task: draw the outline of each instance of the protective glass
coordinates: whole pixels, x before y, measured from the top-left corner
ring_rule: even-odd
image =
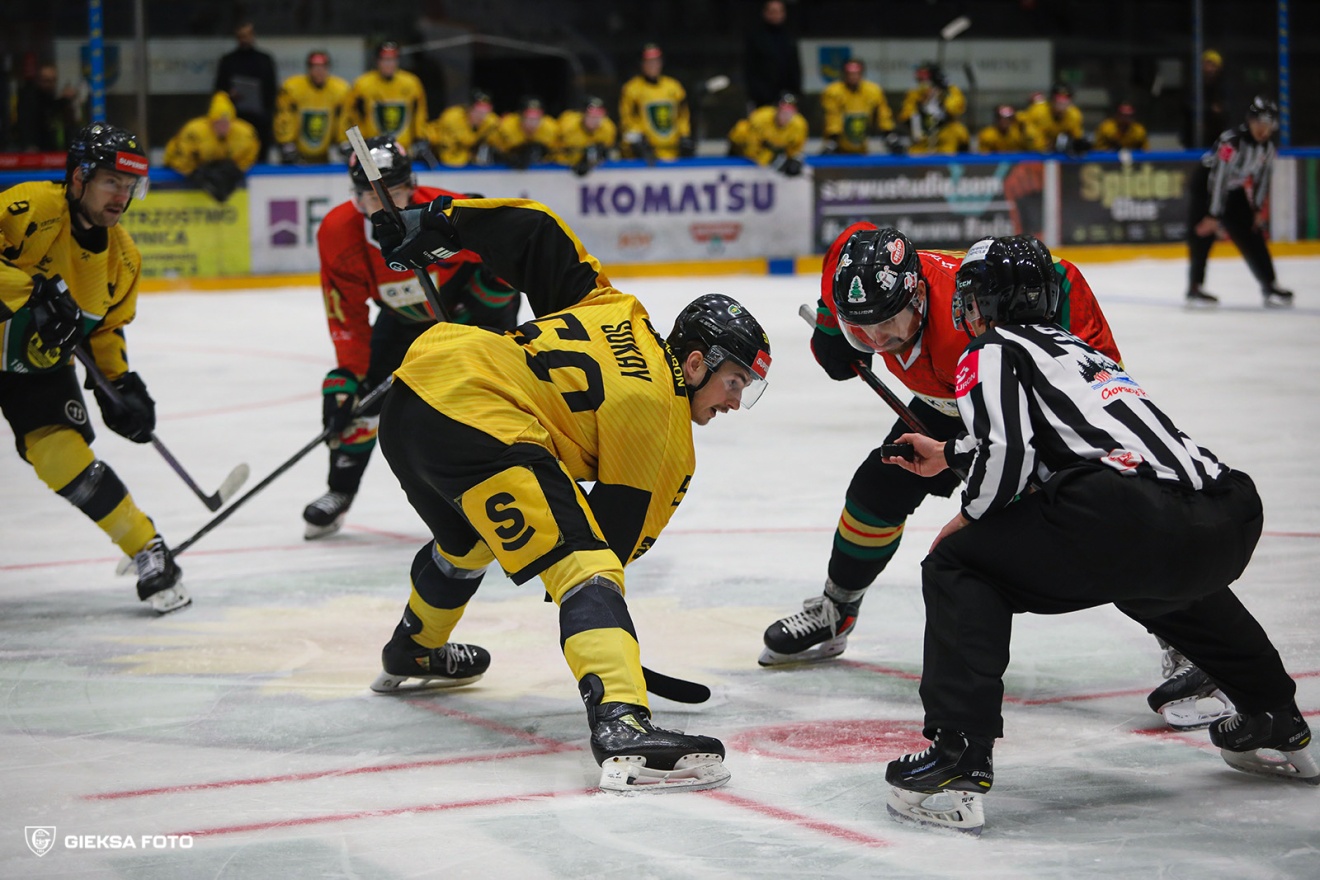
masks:
[[[843,335],[854,348],[868,354],[890,352],[900,349],[910,341],[913,334],[911,325],[912,315],[917,309],[917,296],[914,292],[909,300],[896,315],[878,323],[862,324],[853,323],[839,313],[838,320],[844,331]]]
[[[740,392],[739,407],[750,409],[764,392],[768,384],[766,376],[771,360],[770,354],[759,350],[754,364],[749,365],[720,346],[716,345],[710,348],[705,356],[705,363],[711,375],[711,381],[723,381],[727,383],[727,389],[731,392]],[[719,367],[727,361],[740,368],[716,377]]]

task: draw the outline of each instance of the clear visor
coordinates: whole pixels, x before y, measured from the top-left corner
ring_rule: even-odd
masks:
[[[894,316],[878,323],[862,324],[852,323],[839,314],[838,321],[845,337],[854,348],[867,354],[891,352],[901,349],[908,344],[916,331],[912,326],[912,314],[915,310],[915,296]]]
[[[768,385],[765,374],[768,369],[770,358],[769,354],[759,353],[757,360],[759,371],[731,354],[721,346],[716,345],[711,347],[705,356],[705,362],[710,374],[707,382],[722,382],[727,393],[738,396],[740,408],[750,409],[759,399]],[[730,369],[719,370],[726,363],[730,364]]]
[[[952,298],[952,320],[955,328],[963,330],[969,337],[974,337],[973,327],[979,322],[984,325],[984,317],[980,311],[976,295],[979,285],[974,283],[961,285]]]
[[[126,195],[131,198],[145,199],[149,186],[149,178],[145,176],[139,176],[121,173],[94,173],[89,182],[89,187],[112,196]]]

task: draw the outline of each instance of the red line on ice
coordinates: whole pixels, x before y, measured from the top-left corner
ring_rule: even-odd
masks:
[[[821,820],[814,819],[792,811],[751,800],[722,790],[701,792],[708,797],[776,819],[847,841],[873,847],[887,847],[891,845],[888,841]]]

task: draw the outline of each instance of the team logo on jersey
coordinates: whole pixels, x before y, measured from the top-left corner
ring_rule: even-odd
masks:
[[[844,119],[843,126],[843,133],[846,140],[853,144],[860,144],[865,142],[870,122],[870,113],[863,114],[847,114]]]
[[[321,109],[310,109],[302,111],[301,120],[301,139],[310,146],[318,147],[325,143],[329,130],[329,112]]]
[[[374,114],[377,127],[382,135],[392,137],[398,135],[403,128],[407,118],[407,105],[397,102],[377,102],[374,107]]]
[[[1143,398],[1148,396],[1138,383],[1125,373],[1116,363],[1098,354],[1094,357],[1084,356],[1079,364],[1081,376],[1094,391],[1098,391],[1103,402],[1120,395],[1130,395]]]
[[[647,103],[645,113],[651,127],[657,135],[666,136],[673,132],[676,120],[676,115],[673,103],[668,101]]]
[[[1101,460],[1120,471],[1135,470],[1145,459],[1137,452],[1126,450],[1113,450]]]
[[[25,826],[25,839],[30,850],[40,858],[52,849],[57,839],[56,826]]]
[[[88,419],[86,409],[79,401],[73,400],[68,400],[64,406],[64,412],[66,417],[71,423],[79,425],[86,424]]]
[[[885,290],[890,291],[894,290],[898,283],[899,277],[898,273],[890,266],[883,266],[876,274],[875,279]]]
[[[884,245],[890,254],[890,260],[893,265],[898,265],[902,263],[905,257],[905,246],[902,239],[893,239]]]
[[[867,300],[860,276],[854,275],[847,294],[847,301],[850,303],[863,303]]]

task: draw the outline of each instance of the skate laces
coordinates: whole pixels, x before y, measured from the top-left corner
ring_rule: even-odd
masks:
[[[167,552],[162,538],[156,537],[134,556],[134,560],[138,575],[140,580],[147,580],[164,572],[167,564]]]
[[[781,622],[785,630],[796,637],[802,637],[821,628],[828,628],[833,634],[840,618],[836,604],[825,596],[818,596],[805,601],[803,610],[785,619]]]
[[[444,661],[446,672],[451,675],[460,672],[466,667],[476,664],[476,658],[475,654],[468,645],[455,643],[448,643],[436,651],[440,658]]]
[[[308,506],[325,513],[335,513],[350,500],[350,496],[345,493],[331,491],[326,493],[315,500]]]
[[[1221,722],[1219,729],[1223,732],[1230,732],[1234,730],[1245,722],[1247,717],[1241,713],[1236,713],[1227,719]]]
[[[1163,677],[1167,679],[1183,674],[1192,666],[1183,654],[1174,647],[1170,646],[1165,648],[1161,661],[1161,665]]]

